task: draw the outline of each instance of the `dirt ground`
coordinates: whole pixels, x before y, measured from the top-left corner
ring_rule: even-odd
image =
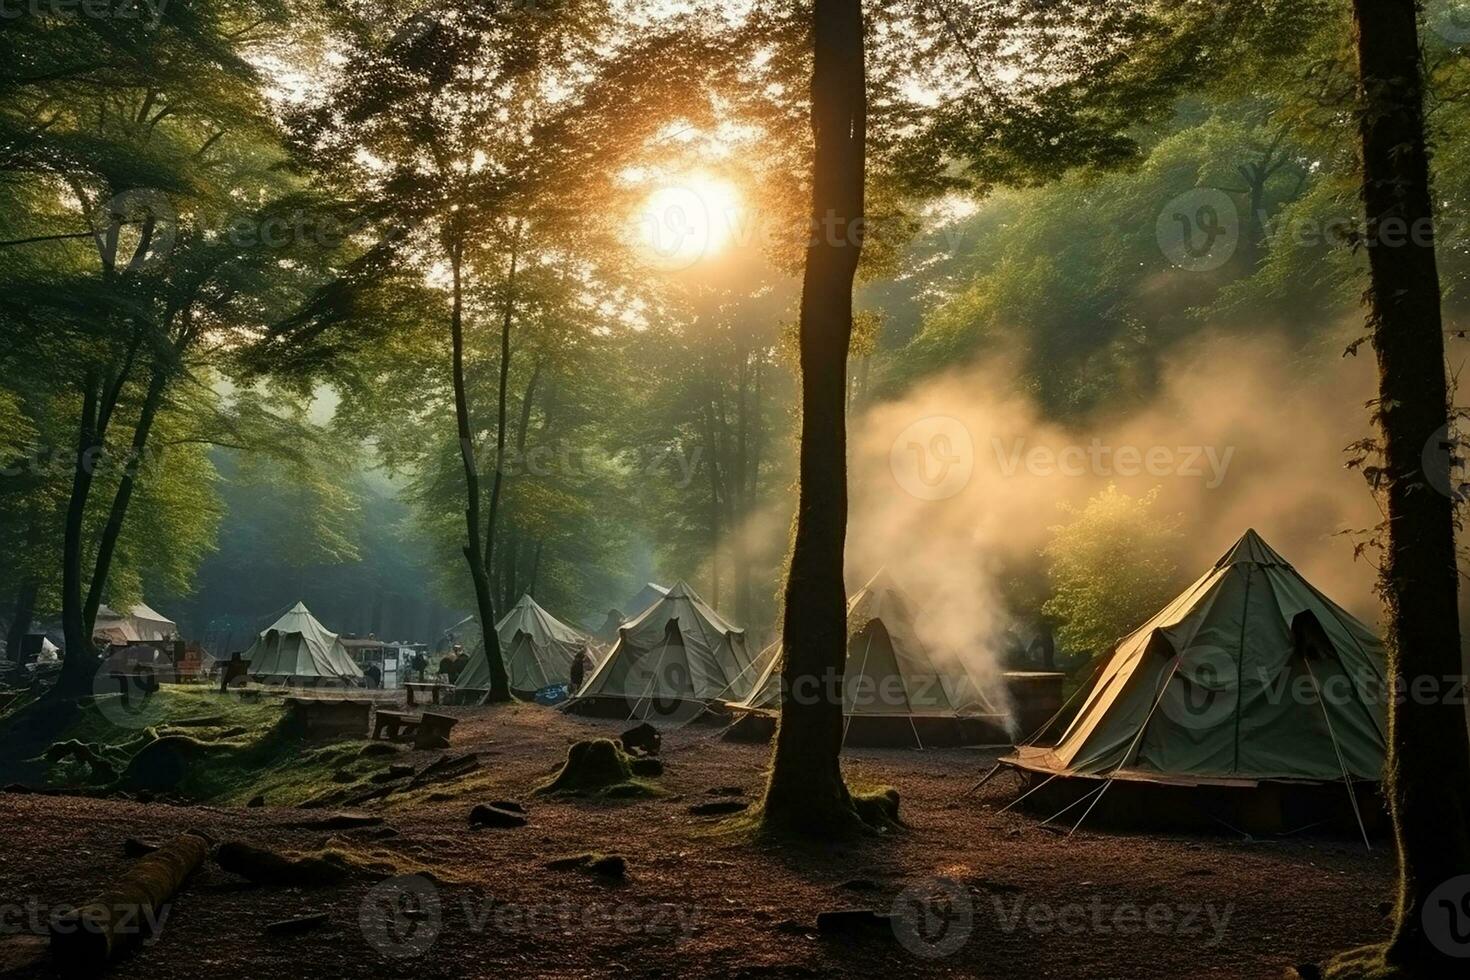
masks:
[[[856,845],[770,850],[739,842],[688,809],[718,788],[738,787],[749,797],[761,785],[768,747],[723,743],[714,729],[690,726],[665,735],[662,797],[640,800],[544,799],[529,791],[559,765],[568,744],[597,733],[615,737],[623,725],[524,705],[501,709],[462,709],[453,752],[479,750],[484,770],[473,790],[415,807],[367,806],[398,833],[370,827],[341,835],[429,866],[435,876],[301,890],[253,886],[208,865],[170,906],[161,936],[115,963],[112,976],[153,980],[279,977],[811,977],[837,975],[1035,977],[1279,977],[1294,963],[1319,961],[1332,951],[1385,937],[1392,855],[1348,839],[1259,840],[1056,831],[1029,814],[998,812],[1014,791],[998,779],[972,799],[963,795],[994,756],[977,750],[849,750],[846,765],[850,780],[898,787],[907,830]],[[159,839],[189,828],[275,847],[320,848],[333,834],[285,827],[321,811],[167,806],[75,797],[0,793],[0,943],[15,954],[50,909],[82,900],[129,864],[121,845],[128,836]],[[818,911],[846,908],[919,910],[914,897],[947,899],[947,915],[901,915],[897,925],[822,936],[812,926]],[[551,859],[586,851],[617,853],[627,859],[627,881],[612,884],[580,871],[547,869]],[[466,819],[472,803],[516,799],[530,812],[525,828],[471,830]],[[266,935],[266,923],[319,912],[328,924],[297,936]],[[44,965],[13,972],[15,976],[46,976]],[[416,753],[408,760],[423,765],[439,753]],[[408,906],[417,911],[391,918],[387,910]]]

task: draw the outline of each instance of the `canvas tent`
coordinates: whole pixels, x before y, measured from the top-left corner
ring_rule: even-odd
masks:
[[[754,664],[746,648],[744,631],[726,621],[682,581],[620,629],[612,650],[589,678],[572,705],[575,710],[613,712],[629,717],[666,718],[684,708],[722,700],[739,700],[747,697],[756,678]]]
[[[1385,648],[1371,630],[1316,589],[1251,529],[1210,570],[1146,623],[1120,641],[1088,687],[1079,711],[1053,748],[1028,747],[1001,761],[1007,766],[1047,775],[1150,781],[1169,784],[1251,786],[1265,781],[1374,782],[1380,779],[1386,752]]]
[[[570,668],[577,655],[586,651],[590,660],[595,662],[586,636],[555,618],[526,593],[497,624],[496,630],[511,689],[515,693],[527,698],[545,688],[569,683]],[[487,689],[490,685],[489,663],[482,643],[471,652],[469,663],[458,678],[457,687],[469,689]]]
[[[630,619],[635,618],[669,593],[670,589],[649,581],[622,606],[626,618]]]
[[[854,744],[959,744],[973,740],[992,740],[1003,736],[1005,713],[965,666],[958,651],[946,656],[923,639],[922,617],[912,599],[900,589],[886,570],[880,570],[848,603],[848,651],[843,680],[844,739]],[[731,705],[736,709],[778,710],[781,696],[781,658],[779,645],[772,645],[759,658],[762,672],[749,697]]]
[[[249,674],[258,680],[273,683],[300,684],[329,683],[360,683],[363,677],[362,671],[352,659],[337,634],[328,630],[312,616],[303,603],[299,602],[276,622],[261,632],[242,658],[249,662]]]
[[[669,589],[649,581],[620,608],[610,608],[595,635],[600,642],[612,642],[617,639],[618,631],[622,625],[637,617],[644,611],[669,593]]]
[[[176,623],[154,610],[141,601],[120,612],[105,605],[99,606],[95,620],[93,636],[106,639],[113,646],[122,646],[135,643],[164,641],[176,638],[179,631]]]

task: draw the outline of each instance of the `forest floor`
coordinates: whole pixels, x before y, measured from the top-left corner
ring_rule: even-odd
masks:
[[[379,978],[496,977],[810,977],[838,975],[1037,977],[1281,977],[1294,964],[1385,937],[1394,866],[1389,850],[1348,839],[1245,840],[1238,836],[1124,835],[1084,829],[1069,837],[1029,814],[999,811],[1015,788],[998,779],[973,798],[964,795],[994,756],[977,750],[847,750],[849,780],[899,789],[906,829],[857,843],[772,850],[722,832],[718,818],[691,815],[692,804],[759,793],[769,747],[722,742],[717,729],[695,725],[665,733],[660,794],[644,799],[550,798],[533,794],[578,739],[616,735],[625,726],[518,704],[496,709],[458,708],[452,753],[478,752],[481,766],[471,777],[356,807],[385,819],[381,825],[339,832],[293,826],[331,812],[286,806],[227,807],[11,792],[0,799],[0,976],[47,976],[45,964],[6,969],[21,959],[49,910],[89,897],[129,866],[121,845],[129,837],[157,840],[196,827],[215,837],[303,851],[332,847],[422,877],[369,880],[309,889],[254,886],[207,863],[170,905],[161,936],[116,961],[109,975],[150,980],[275,976]],[[913,908],[910,896],[949,896],[950,915],[923,928],[871,928],[833,937],[813,928],[818,911],[847,908]],[[466,816],[473,803],[518,800],[529,813],[527,826],[471,830]],[[628,866],[623,881],[546,867],[554,859],[585,852],[622,855]],[[326,924],[298,935],[267,935],[266,923],[325,912]],[[375,764],[428,765],[442,753],[406,752]],[[419,911],[388,922],[382,910],[407,904]]]

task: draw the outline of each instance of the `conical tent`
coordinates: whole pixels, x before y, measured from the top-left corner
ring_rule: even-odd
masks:
[[[620,608],[610,608],[595,635],[598,641],[608,643],[615,641],[622,626],[642,613],[668,593],[669,589],[649,581]]]
[[[1120,641],[1091,685],[1080,710],[1053,749],[1027,748],[1003,761],[1022,768],[1056,774],[1195,782],[1228,781],[1380,779],[1386,753],[1385,649],[1371,630],[1321,593],[1250,529],[1210,570],[1143,626]]]
[[[754,665],[745,645],[744,631],[728,623],[682,581],[622,628],[610,653],[587,681],[577,699],[620,702],[636,712],[640,706],[652,703],[693,702],[739,699],[747,697],[756,678]]]
[[[328,630],[312,616],[303,603],[298,602],[293,608],[260,634],[242,657],[250,663],[249,674],[259,680],[280,683],[316,682],[320,681],[353,682],[361,680],[363,675],[336,634]]]
[[[999,716],[1002,712],[993,704],[957,657],[942,657],[922,640],[916,605],[896,584],[886,570],[880,570],[848,603],[848,652],[844,673],[844,714],[850,717],[881,716],[900,718],[955,718],[978,715]],[[771,646],[760,655],[761,674],[750,697],[734,706],[739,708],[772,709],[779,707],[781,660],[779,644]]]
[[[99,606],[95,621],[94,636],[104,637],[114,645],[168,640],[178,636],[178,627],[176,623],[154,610],[140,601],[123,611],[117,611],[105,605]]]
[[[577,655],[585,651],[591,656],[588,637],[558,620],[541,607],[528,593],[523,596],[497,624],[496,631],[512,691],[527,696],[548,687],[569,683],[570,668]],[[471,653],[469,662],[456,683],[461,688],[482,689],[490,687],[489,663],[482,643]]]

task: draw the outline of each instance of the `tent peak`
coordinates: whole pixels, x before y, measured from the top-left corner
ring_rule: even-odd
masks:
[[[1253,528],[1249,528],[1215,564],[1215,569],[1242,563],[1291,567],[1290,563],[1281,554],[1276,552]]]

